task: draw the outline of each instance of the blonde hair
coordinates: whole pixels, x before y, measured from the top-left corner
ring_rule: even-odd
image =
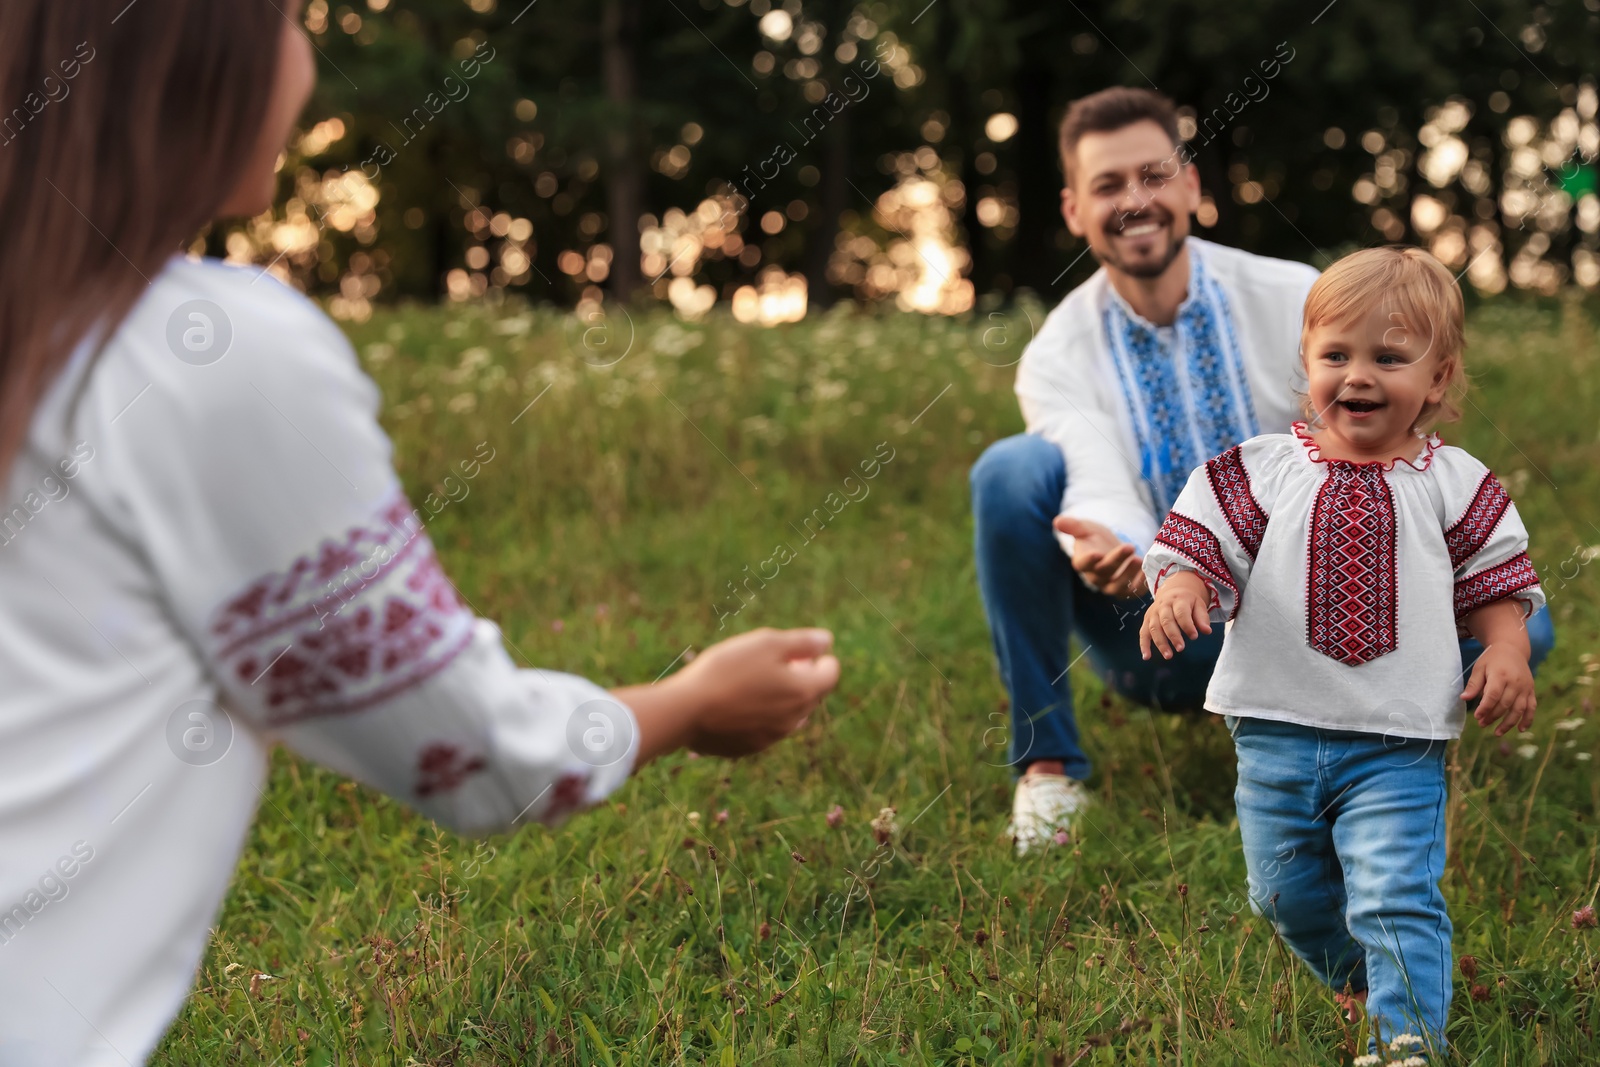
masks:
[[[1301,341],[1302,352],[1311,329],[1324,324],[1343,321],[1369,312],[1375,304],[1389,309],[1410,332],[1429,335],[1429,348],[1439,356],[1447,387],[1441,402],[1425,404],[1412,429],[1425,431],[1435,423],[1458,420],[1468,384],[1463,364],[1464,339],[1464,305],[1461,290],[1447,268],[1425,250],[1412,246],[1385,246],[1357,251],[1335,262],[1313,284],[1306,299]],[[1302,396],[1302,406],[1309,421],[1316,421],[1309,396]]]

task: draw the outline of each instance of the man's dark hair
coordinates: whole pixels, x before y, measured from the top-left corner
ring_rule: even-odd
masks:
[[[1071,180],[1071,161],[1079,141],[1085,134],[1112,132],[1142,121],[1152,121],[1161,127],[1176,148],[1181,142],[1177,113],[1174,103],[1164,95],[1148,89],[1128,87],[1111,87],[1076,100],[1068,108],[1059,128],[1059,145],[1064,175]]]

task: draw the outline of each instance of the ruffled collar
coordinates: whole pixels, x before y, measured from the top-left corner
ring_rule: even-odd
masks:
[[[1390,471],[1400,464],[1418,472],[1426,471],[1430,467],[1435,451],[1443,444],[1435,432],[1425,436],[1423,449],[1415,461],[1398,457],[1389,461],[1374,460],[1368,461],[1356,461],[1323,457],[1318,443],[1311,436],[1304,420],[1292,423],[1293,433],[1305,449],[1305,456],[1310,462],[1348,469],[1364,469],[1373,468]]]

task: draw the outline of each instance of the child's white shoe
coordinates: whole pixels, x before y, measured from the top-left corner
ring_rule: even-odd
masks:
[[[1092,796],[1079,781],[1063,775],[1051,774],[1025,774],[1017,782],[1014,800],[1013,817],[1009,830],[1020,857],[1035,848],[1046,847],[1056,843],[1058,832],[1071,833],[1075,816],[1092,802]]]

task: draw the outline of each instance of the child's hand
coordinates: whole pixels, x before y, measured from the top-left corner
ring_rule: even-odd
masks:
[[[1486,728],[1499,721],[1495,736],[1502,736],[1515,726],[1522,733],[1531,727],[1536,706],[1534,683],[1525,652],[1509,644],[1490,644],[1475,662],[1468,684],[1461,695],[1464,700],[1482,697],[1473,717],[1479,725]]]
[[[1145,611],[1140,630],[1140,645],[1143,658],[1149,661],[1153,645],[1166,660],[1185,647],[1185,636],[1192,639],[1203,633],[1210,634],[1212,629],[1209,619],[1210,591],[1205,582],[1194,572],[1182,571],[1171,575],[1162,582],[1153,602]]]

